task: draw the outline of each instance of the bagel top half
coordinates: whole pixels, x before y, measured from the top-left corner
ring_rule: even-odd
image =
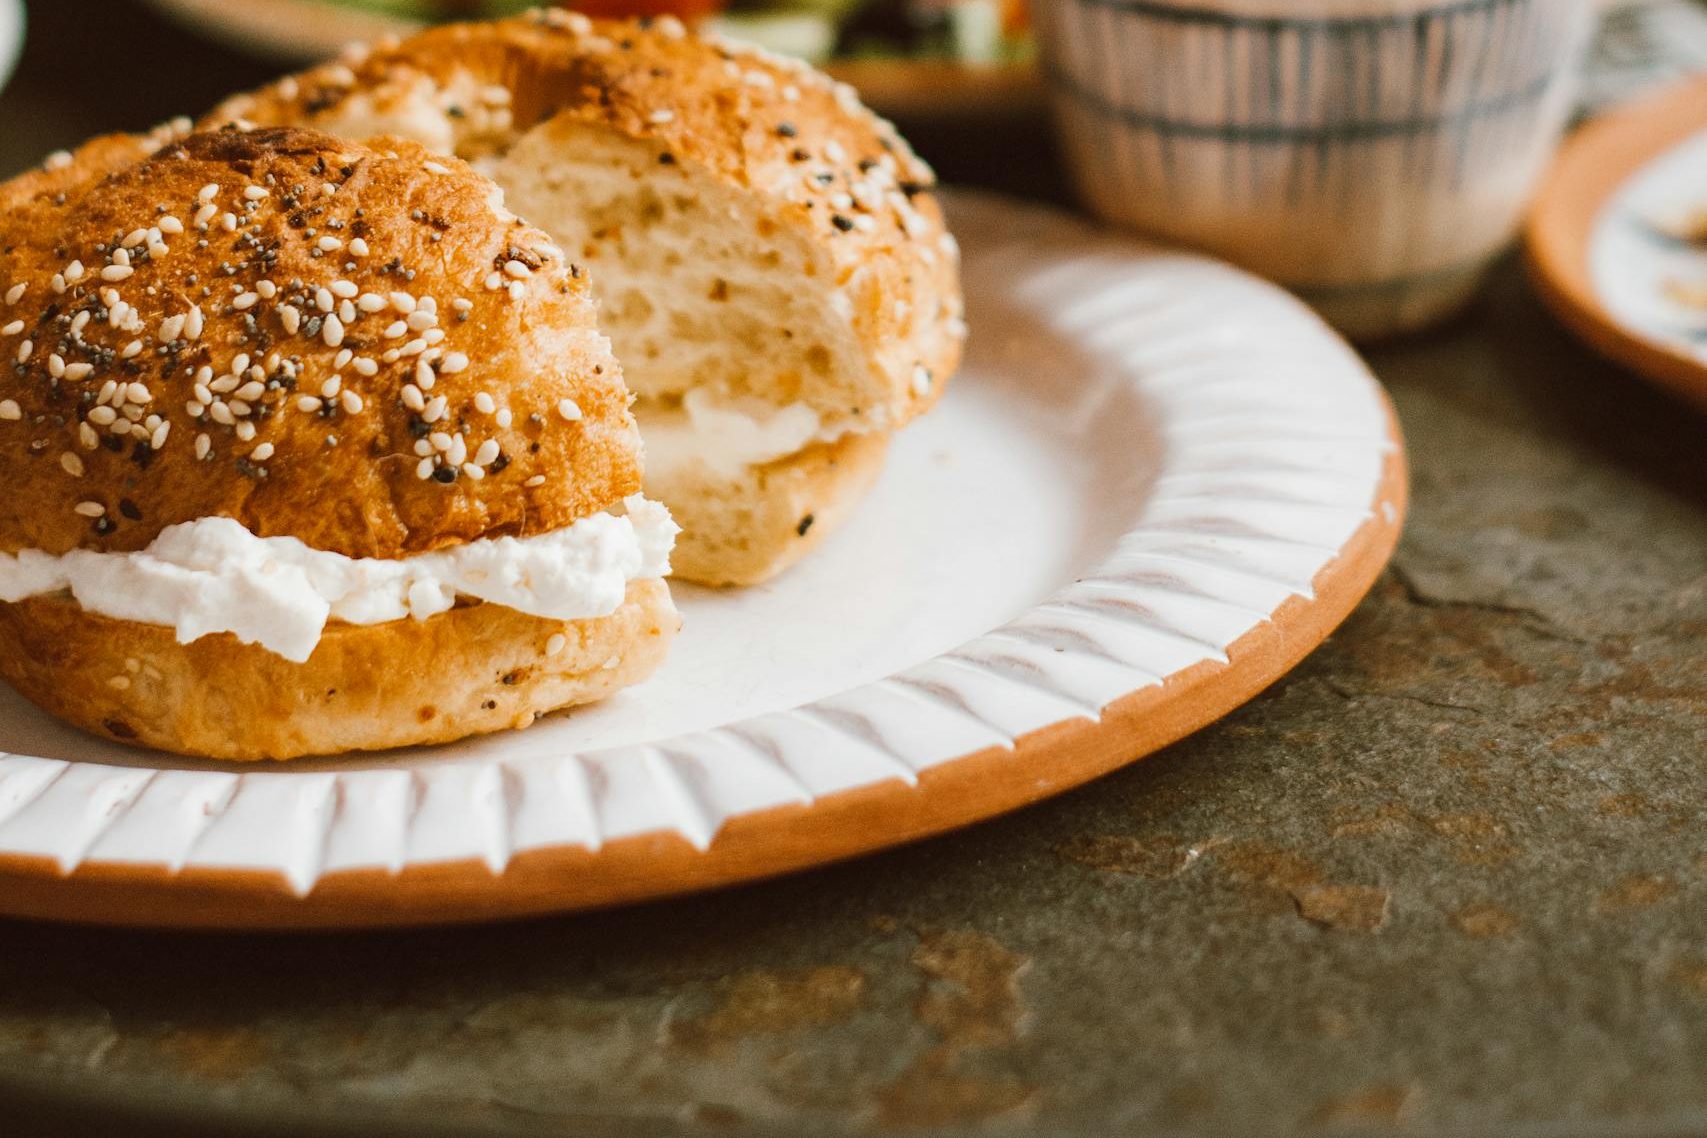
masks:
[[[548,238],[504,210],[492,185],[461,163],[400,139],[363,145],[300,129],[230,130],[182,136],[170,127],[152,136],[102,138],[0,188],[0,481],[0,552],[140,551],[169,526],[211,516],[234,518],[259,537],[287,536],[346,557],[398,559],[487,537],[543,534],[614,506],[640,488],[638,441],[620,371],[596,325],[584,276]]]

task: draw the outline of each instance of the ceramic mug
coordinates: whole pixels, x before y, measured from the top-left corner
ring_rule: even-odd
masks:
[[[1594,0],[1032,0],[1042,59],[1069,161],[1085,202],[1103,218],[1217,253],[1291,287],[1349,335],[1368,338],[1414,328],[1446,315],[1469,299],[1489,262],[1507,245],[1567,120],[1594,15]]]

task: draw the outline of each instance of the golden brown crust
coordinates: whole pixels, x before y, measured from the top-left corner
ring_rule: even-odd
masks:
[[[304,130],[218,131],[177,139],[137,162],[154,139],[104,139],[0,188],[0,475],[0,548],[138,550],[171,524],[224,514],[263,536],[286,535],[346,556],[394,558],[486,536],[548,532],[609,507],[640,487],[636,438],[619,369],[597,329],[587,285],[544,236],[493,205],[494,187],[461,163],[396,139],[365,147]]]
[[[444,26],[304,73],[221,105],[204,123],[302,124],[362,135],[364,124],[417,121],[442,149],[473,158],[501,150],[521,132],[561,115],[656,146],[662,159],[704,170],[734,189],[764,198],[771,223],[806,236],[827,250],[869,363],[887,390],[883,409],[892,428],[931,406],[958,365],[963,336],[957,252],[930,191],[934,175],[889,125],[862,107],[853,91],[806,66],[745,46],[684,34],[678,21],[608,23],[554,10],[502,21]]]
[[[171,628],[117,620],[86,612],[68,598],[46,597],[0,606],[0,674],[27,698],[52,714],[103,738],[187,754],[234,760],[278,759],[442,742],[528,724],[543,713],[600,699],[654,672],[680,624],[663,581],[631,582],[624,605],[609,617],[569,622],[536,618],[491,603],[460,607],[422,621],[404,620],[369,626],[331,625],[309,661],[299,665],[224,633],[179,645]]]
[[[673,502],[672,514],[684,530],[671,557],[675,577],[717,587],[759,584],[793,565],[842,524],[864,497],[881,472],[889,441],[888,433],[849,434],[834,442],[819,443],[765,465],[747,468],[740,477],[727,479],[696,478],[678,485],[665,478],[652,488],[656,494]]]

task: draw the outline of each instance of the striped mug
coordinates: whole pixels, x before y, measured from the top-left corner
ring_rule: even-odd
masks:
[[[1084,201],[1104,219],[1209,250],[1290,286],[1348,334],[1368,339],[1421,326],[1467,302],[1489,263],[1508,243],[1566,122],[1594,14],[1594,0],[1032,0],[1041,54],[1067,156]]]

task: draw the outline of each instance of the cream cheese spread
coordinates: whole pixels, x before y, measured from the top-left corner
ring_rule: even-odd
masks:
[[[8,602],[68,590],[85,610],[120,619],[173,627],[181,644],[224,631],[299,663],[309,659],[329,619],[366,626],[409,617],[422,620],[451,608],[458,597],[474,598],[544,618],[571,620],[608,616],[622,604],[629,581],[666,576],[677,527],[664,506],[636,494],[625,500],[625,514],[593,514],[559,530],[524,538],[497,537],[397,560],[356,558],[314,549],[293,537],[258,537],[233,518],[208,517],[168,527],[144,550],[126,553],[74,550],[59,556],[32,550],[0,555],[0,600]]]
[[[827,426],[817,412],[802,402],[779,407],[753,398],[721,403],[700,388],[686,393],[679,408],[643,402],[635,408],[645,446],[647,473],[662,476],[696,463],[724,477],[738,477],[747,467],[762,465],[796,452],[816,441],[835,441],[851,428]]]

